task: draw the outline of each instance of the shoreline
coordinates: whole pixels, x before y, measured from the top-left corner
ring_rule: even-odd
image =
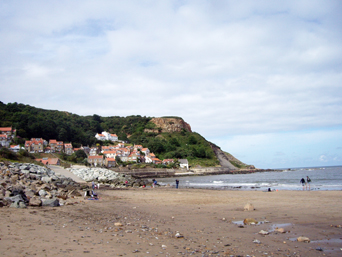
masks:
[[[283,170],[273,169],[247,169],[231,170],[227,168],[217,167],[206,167],[208,168],[203,168],[189,169],[188,171],[184,171],[184,169],[162,169],[158,168],[152,169],[111,169],[116,172],[125,174],[133,177],[142,179],[145,178],[168,178],[172,177],[193,176],[205,176],[214,175],[237,174],[247,174],[263,172],[280,172]]]

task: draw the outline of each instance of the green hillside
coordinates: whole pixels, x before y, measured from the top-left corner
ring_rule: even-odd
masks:
[[[139,144],[150,149],[160,159],[185,158],[189,160],[190,165],[213,166],[218,165],[219,163],[210,145],[202,136],[197,133],[186,131],[185,129],[179,132],[167,133],[146,133],[144,129],[152,129],[156,126],[149,121],[154,117],[143,117],[139,115],[123,117],[116,116],[104,117],[95,114],[91,116],[81,116],[71,113],[54,110],[46,110],[22,104],[14,103],[5,104],[0,101],[0,127],[6,127],[11,126],[17,130],[17,134],[20,138],[16,139],[17,143],[24,144],[25,139],[36,138],[42,138],[46,140],[54,139],[65,142],[71,142],[74,147],[99,144],[104,145],[110,142],[96,141],[95,134],[104,131],[117,134],[119,139],[134,144]]]

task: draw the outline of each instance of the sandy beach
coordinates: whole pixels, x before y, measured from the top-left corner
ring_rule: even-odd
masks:
[[[103,189],[98,190],[99,200],[86,200],[81,197],[68,200],[70,204],[59,207],[45,207],[20,209],[4,207],[0,209],[0,245],[2,256],[150,256],[342,256],[342,217],[340,200],[342,195],[342,191],[285,191],[271,192],[249,191],[228,191],[159,187],[157,188]],[[248,218],[254,219],[259,223],[255,225],[243,225],[243,220]],[[299,236],[310,238],[310,243],[296,241]],[[245,211],[244,206],[250,202],[256,210]],[[262,230],[268,232],[267,236],[258,233]],[[285,233],[276,230],[283,227]]]

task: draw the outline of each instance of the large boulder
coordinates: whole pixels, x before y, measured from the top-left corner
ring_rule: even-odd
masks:
[[[39,198],[35,196],[35,197],[30,198],[29,205],[32,206],[37,207],[42,206],[42,202]]]
[[[52,180],[52,178],[48,176],[44,176],[41,178],[41,182],[42,181],[45,183],[50,183]]]
[[[44,197],[47,195],[47,191],[44,190],[44,189],[40,189],[42,190],[39,190],[39,194],[38,192],[39,196]]]
[[[56,207],[60,206],[59,202],[60,201],[56,198],[52,199],[41,199],[42,202],[42,206]]]
[[[10,207],[15,208],[26,208],[27,207],[25,203],[22,201],[15,201],[17,202],[13,202],[10,206]]]

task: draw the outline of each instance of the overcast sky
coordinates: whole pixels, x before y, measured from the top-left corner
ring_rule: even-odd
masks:
[[[138,115],[151,117],[170,116],[180,116],[197,132],[244,162],[260,168],[269,168],[342,165],[342,1],[297,0],[293,1],[243,1],[205,0],[181,1],[162,0],[89,1],[85,0],[33,1],[10,1],[0,0],[0,73],[1,101],[5,103],[16,102],[46,109],[65,111],[81,115],[121,116]]]

